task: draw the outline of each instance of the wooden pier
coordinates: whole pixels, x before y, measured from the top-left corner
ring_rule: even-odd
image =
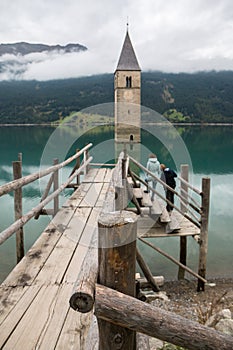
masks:
[[[217,343],[223,349],[230,349],[232,338],[192,322],[186,326],[186,320],[176,319],[175,315],[167,313],[163,314],[157,309],[136,299],[134,270],[136,258],[146,277],[154,290],[159,287],[152,279],[149,269],[136,247],[136,237],[144,241],[148,236],[161,237],[170,237],[172,233],[160,232],[171,220],[161,224],[156,232],[157,221],[152,216],[162,217],[163,208],[159,214],[158,203],[141,207],[140,200],[133,193],[133,186],[128,178],[129,160],[122,156],[115,169],[106,168],[91,168],[87,154],[84,158],[84,168],[78,160],[68,182],[63,186],[77,188],[71,196],[54,215],[50,223],[35,243],[0,286],[1,307],[0,316],[0,348],[5,350],[58,349],[78,349],[82,350],[97,349],[105,350],[116,349],[136,349],[135,332],[143,333],[169,341],[173,340],[174,344],[186,346],[191,349],[199,349],[200,344],[205,344],[205,349],[213,349]],[[193,236],[200,243],[199,237],[203,234],[201,224],[200,229],[179,213],[173,214],[179,224],[185,223],[182,227],[174,229],[172,235],[182,237]],[[197,278],[202,287],[205,282],[205,276],[206,240],[204,238],[204,247],[199,248],[203,255],[198,273],[190,270],[184,263],[186,256],[182,250],[180,262],[174,261],[182,271],[186,270]],[[30,216],[34,217],[44,213],[42,201],[40,206],[23,220],[4,232],[4,237],[8,236],[23,226],[23,222]],[[86,174],[81,184],[72,184],[72,180],[80,174],[81,170]],[[159,327],[154,326],[157,318],[164,319],[165,327],[162,332]],[[128,309],[129,318],[126,320],[120,309],[124,304]],[[121,255],[123,251],[133,261],[134,268]],[[117,232],[118,246],[114,245],[110,238]],[[190,329],[196,329],[196,340],[192,343]],[[93,314],[94,304],[99,326],[99,336],[96,320]],[[16,181],[7,188],[18,190]],[[172,325],[174,321],[179,322],[175,330]],[[129,202],[135,205],[127,209]],[[113,343],[109,343],[108,337],[112,337]],[[128,346],[123,347],[127,338]],[[1,192],[6,193],[6,185]],[[119,244],[119,239],[123,240],[124,244]],[[134,320],[133,309],[137,313]],[[147,327],[144,320],[148,316]],[[53,174],[58,168],[52,168]],[[140,211],[137,215],[131,211]],[[204,234],[208,234],[206,226]],[[139,228],[136,232],[137,222]],[[60,192],[58,187],[55,191]],[[144,229],[149,225],[149,229]]]
[[[92,237],[97,228],[98,216],[104,200],[111,176],[111,169],[91,169],[80,187],[65,203],[34,245],[1,285],[0,289],[1,303],[0,323],[1,327],[0,338],[0,349],[9,349],[82,349],[87,332],[90,316],[78,315],[69,305],[69,300],[82,264],[89,248]]]

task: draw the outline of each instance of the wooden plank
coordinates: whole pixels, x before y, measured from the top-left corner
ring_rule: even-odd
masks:
[[[97,245],[94,242],[93,237],[97,237],[97,223],[99,215],[99,211],[95,207],[91,212],[89,219],[85,227],[81,238],[79,244],[76,249],[75,251],[71,262],[64,277],[64,281],[67,283],[75,283],[79,273],[79,270],[86,255],[90,245],[91,244]],[[95,250],[93,250],[93,254],[96,254]],[[97,259],[97,255],[96,255],[96,259]],[[94,245],[93,248],[95,247]]]
[[[103,184],[101,183],[93,183],[83,199],[79,205],[79,207],[94,207],[97,201],[101,191]]]
[[[35,283],[47,284],[52,283],[61,283],[64,275],[72,259],[74,250],[79,241],[81,236],[87,220],[90,213],[90,209],[77,208],[77,209],[69,224],[69,226],[59,241],[54,248],[52,254],[49,256],[42,269],[36,278]]]
[[[91,187],[91,183],[82,183],[80,186],[62,206],[64,208],[68,207],[73,208],[79,206],[80,203],[83,199],[90,188]]]
[[[173,229],[180,227],[179,231],[175,233],[170,233],[166,232],[166,226],[164,225],[160,225],[157,220],[153,220],[153,217],[146,216],[138,218],[138,235],[142,237],[168,237],[172,235],[173,236],[191,236],[198,235],[200,234],[200,230],[187,219],[183,217],[178,213],[173,211],[172,215],[174,222],[175,220],[175,225]]]
[[[137,199],[142,199],[143,195],[142,193],[142,189],[140,188],[133,188],[133,193]]]
[[[91,212],[91,208],[82,208],[78,207],[69,223],[68,227],[67,228],[64,232],[63,236],[66,237],[77,244],[79,241],[82,235],[84,229],[86,225]]]
[[[21,298],[17,302],[14,307],[9,310],[9,312],[1,324],[0,341],[0,347],[2,350],[4,344],[8,339],[10,337],[8,345],[4,345],[4,350],[7,349],[11,350],[14,349],[25,349],[25,346],[19,347],[11,345],[11,340],[13,337],[12,332],[14,332],[15,327],[19,324],[22,318],[27,310],[30,306],[30,305],[38,294],[41,288],[40,286],[31,286],[29,287],[25,287],[25,291]],[[32,319],[35,319],[35,314],[29,321],[28,327],[33,324]],[[25,330],[27,333],[27,326]],[[20,286],[20,292],[22,289]],[[10,300],[12,300],[10,296]],[[27,339],[27,335],[26,337],[25,339]]]
[[[106,169],[105,177],[103,181],[104,182],[110,182],[112,178],[113,170],[114,169]]]
[[[162,209],[161,205],[158,200],[154,199],[153,204],[151,210],[151,214],[161,215],[162,213]]]
[[[97,201],[95,205],[95,207],[99,207],[102,208],[104,204],[106,197],[107,192],[109,188],[109,183],[105,182],[107,183],[104,183],[99,196]]]
[[[0,286],[0,326],[11,311],[26,291],[27,291],[28,287],[21,287],[23,286],[17,287],[18,288],[12,287]]]
[[[94,182],[103,182],[105,177],[106,172],[106,168],[99,168],[96,176],[94,180]]]
[[[3,282],[2,285],[7,286],[29,285],[33,283],[34,280],[45,263],[61,236],[66,227],[74,214],[74,211],[68,208],[63,209],[65,210],[60,210],[56,216],[37,240],[24,257]]]
[[[147,207],[152,207],[153,205],[152,201],[151,200],[150,195],[147,191],[147,194],[144,190],[142,193],[142,206]]]
[[[55,347],[67,315],[69,309],[69,305],[67,302],[71,293],[72,289],[72,285],[68,284],[63,284],[58,290],[56,295],[51,304],[48,303],[47,307],[49,311],[48,317],[41,321],[44,323],[43,328],[37,341],[36,342],[36,347],[39,349],[53,350]],[[32,314],[35,307],[37,310],[37,306],[33,303],[28,311]],[[27,327],[27,324],[25,322],[24,327]],[[43,299],[38,302],[42,303]],[[46,301],[44,303],[48,302]]]
[[[29,350],[37,348],[37,345],[46,324],[50,319],[54,310],[56,302],[56,296],[59,289],[59,285],[50,285],[48,286],[42,286],[38,293],[34,298],[26,313],[22,315],[22,317],[16,328],[12,327],[13,332],[4,347],[4,350],[20,349]],[[32,289],[32,287],[29,288]]]
[[[85,177],[82,181],[82,183],[90,183],[94,182],[96,176],[98,172],[98,168],[91,168],[88,172]]]
[[[55,350],[74,349],[93,350],[95,349],[86,346],[86,342],[90,325],[91,323],[92,313],[84,314],[78,313],[69,307],[69,310],[60,334],[57,343],[54,348]]]

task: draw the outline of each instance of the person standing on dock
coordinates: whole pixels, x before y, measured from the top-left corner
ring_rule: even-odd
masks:
[[[177,176],[177,175],[174,170],[171,169],[167,167],[166,166],[165,164],[161,164],[160,167],[162,171],[161,178],[161,180],[174,190],[176,186],[175,176],[176,178]],[[166,194],[166,199],[170,201],[173,205],[174,203],[174,192],[170,190],[164,186],[164,187]],[[167,204],[166,208],[169,213],[171,213],[173,209],[173,206],[168,203]]]
[[[154,154],[150,154],[148,159],[146,168],[156,176],[159,177],[160,175],[160,163],[158,160],[156,155]],[[147,183],[151,182],[152,184],[152,188],[155,189],[157,184],[157,182],[155,178],[148,174],[147,173],[145,180]],[[154,199],[155,194],[152,190],[151,200],[153,201]]]

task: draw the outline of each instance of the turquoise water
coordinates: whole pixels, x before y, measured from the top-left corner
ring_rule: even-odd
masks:
[[[152,152],[156,153],[160,161],[178,170],[181,163],[189,163],[191,171],[190,177],[193,184],[200,188],[201,178],[207,176],[211,178],[211,198],[207,271],[207,277],[214,277],[221,276],[232,277],[233,268],[232,255],[233,240],[232,215],[233,191],[233,166],[232,162],[233,142],[232,134],[233,128],[229,126],[177,126],[171,130],[167,127],[152,125],[142,132],[142,143],[139,150],[136,146],[131,153],[136,152],[142,163],[146,164],[148,153]],[[12,180],[12,161],[16,160],[20,151],[23,155],[23,176],[38,171],[40,167],[51,165],[54,157],[58,157],[60,161],[73,153],[75,149],[81,148],[89,142],[93,142],[93,149],[91,153],[94,157],[94,162],[112,162],[115,158],[116,151],[113,139],[113,129],[105,126],[97,127],[85,132],[85,128],[67,128],[60,130],[50,127],[33,126],[16,127],[10,126],[8,127],[0,127],[0,185]],[[167,278],[174,278],[177,274],[177,267],[165,258],[145,246],[140,245],[140,249],[144,255],[154,274],[163,275]],[[0,282],[8,274],[15,264],[15,237],[13,236],[0,246]],[[23,209],[25,213],[39,202],[42,188],[46,185],[46,178],[26,186],[23,191]],[[25,226],[25,245],[28,250],[51,219],[47,217],[42,217],[37,221],[33,219]],[[0,227],[1,231],[13,222],[14,218],[13,205],[13,192],[0,198]],[[179,240],[176,236],[168,239],[162,238],[152,242],[177,259],[179,255]],[[188,238],[188,266],[197,270],[198,254],[198,247],[194,239]],[[65,179],[71,170],[71,166],[60,174],[60,180]],[[66,190],[60,199],[60,204],[64,201],[71,191]]]

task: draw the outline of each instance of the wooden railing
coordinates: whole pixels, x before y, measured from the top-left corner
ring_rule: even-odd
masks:
[[[198,275],[203,278],[198,278],[198,291],[204,290],[206,270],[207,249],[208,241],[208,228],[209,212],[210,190],[210,177],[202,178],[202,189],[200,190],[195,187],[188,182],[188,165],[181,165],[181,176],[177,176],[180,182],[180,192],[178,192],[169,186],[145,167],[133,158],[129,157],[130,161],[145,173],[151,176],[154,180],[158,182],[165,188],[173,192],[180,202],[180,207],[172,203],[159,192],[147,184],[141,177],[134,173],[132,175],[160,198],[171,206],[181,214],[193,224],[200,229],[200,234],[197,239],[200,247]],[[184,272],[186,264],[187,246],[187,237],[184,236],[180,238],[180,259],[178,277],[180,279],[184,278]],[[199,203],[194,199],[190,191],[198,196],[199,196]]]
[[[233,340],[231,336],[221,333],[192,321],[178,316],[174,313],[169,312],[142,302],[136,298],[135,277],[135,262],[138,257],[136,244],[137,234],[137,214],[125,210],[125,201],[118,198],[117,194],[125,195],[124,191],[118,191],[124,186],[125,166],[125,158],[121,155],[113,175],[107,195],[104,210],[100,215],[98,222],[98,264],[93,259],[93,246],[91,246],[80,271],[74,291],[70,299],[70,306],[76,311],[83,313],[94,311],[98,322],[99,338],[99,349],[103,350],[116,349],[140,350],[145,349],[141,345],[137,332],[166,341],[170,343],[190,349],[198,350],[202,348],[209,350],[220,349],[231,350]],[[93,348],[89,343],[89,348]]]
[[[88,166],[92,159],[88,154],[88,150],[91,148],[92,144],[90,143],[81,150],[79,150],[72,156],[60,163],[58,163],[58,159],[54,160],[54,165],[42,171],[22,177],[22,159],[20,155],[19,161],[13,162],[13,166],[14,180],[4,185],[0,186],[0,197],[14,190],[15,223],[13,223],[7,228],[0,233],[0,245],[8,239],[12,234],[16,233],[16,241],[17,263],[24,255],[23,233],[22,228],[28,221],[34,217],[37,219],[39,215],[52,214],[54,217],[59,209],[59,195],[65,188],[70,187],[74,188],[78,186],[80,181],[80,174],[88,172]],[[39,204],[24,215],[22,213],[22,187],[46,176],[51,174],[51,176]],[[76,159],[76,163],[67,181],[59,186],[58,181],[58,170],[69,164]],[[53,209],[44,209],[45,206],[53,200],[54,202]],[[80,157],[83,156],[83,163],[80,165]],[[53,184],[53,191],[50,195],[49,193]],[[76,184],[71,182],[76,178]]]

